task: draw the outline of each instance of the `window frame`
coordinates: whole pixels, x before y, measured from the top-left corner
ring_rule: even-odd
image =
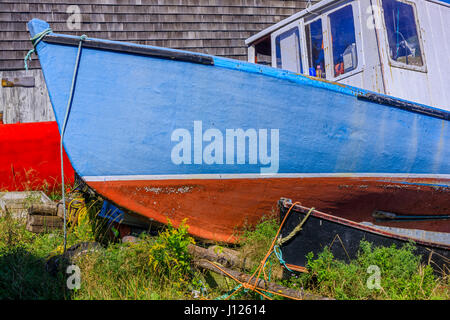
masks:
[[[305,61],[304,74],[309,76],[309,70],[310,68],[308,47],[306,33],[306,27],[310,24],[315,22],[321,19],[322,27],[322,33],[324,49],[325,78],[321,78],[317,77],[317,78],[322,79],[328,79],[328,75],[329,71],[328,72],[329,59],[327,53],[329,45],[328,40],[325,34],[328,32],[327,27],[324,23],[324,14],[320,13],[316,17],[308,19],[302,18],[302,32],[303,36],[302,38],[303,46],[305,49],[303,52],[303,60]]]
[[[360,9],[359,1],[354,1],[350,0],[340,4],[335,8],[326,12],[326,16],[327,40],[329,44],[327,48],[327,52],[329,69],[330,78],[326,77],[331,81],[339,81],[343,79],[347,78],[364,71],[364,67],[365,63],[362,45],[363,45],[361,35],[362,33]],[[331,14],[342,9],[347,6],[351,6],[352,7],[356,46],[357,60],[357,67],[349,72],[336,76],[334,70],[334,63],[333,50],[331,37],[332,35],[331,29],[330,14]],[[328,70],[327,73],[328,76]]]
[[[271,34],[272,62],[272,67],[282,70],[293,72],[288,70],[278,68],[277,63],[277,55],[276,38],[287,32],[291,31],[293,29],[297,28],[298,36],[299,36],[298,43],[299,48],[300,70],[293,73],[303,74],[305,70],[305,66],[303,56],[303,50],[304,52],[303,43],[303,35],[301,27],[301,23],[298,21],[294,21],[276,31]]]
[[[390,47],[387,27],[384,13],[383,4],[383,0],[381,0],[381,4],[380,9],[382,18],[382,22],[384,30],[383,35],[385,38],[386,54],[388,58],[388,62],[391,67],[393,67],[410,70],[427,73],[427,65],[426,61],[422,35],[420,31],[421,30],[418,17],[417,6],[416,2],[413,0],[394,0],[396,1],[404,3],[412,6],[413,10],[414,18],[416,25],[416,30],[418,38],[421,54],[423,65],[421,66],[410,65],[400,62],[393,60],[389,52]]]

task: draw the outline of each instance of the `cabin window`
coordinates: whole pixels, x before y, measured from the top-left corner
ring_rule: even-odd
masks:
[[[325,67],[324,46],[322,28],[322,21],[323,20],[319,19],[305,26],[306,40],[307,44],[309,67],[309,74],[316,77],[325,78],[326,76]]]
[[[331,32],[332,52],[333,56],[334,76],[336,77],[353,70],[357,68],[357,56],[356,41],[354,19],[352,6],[349,5],[330,14],[329,17]]]
[[[299,73],[303,73],[301,58],[300,39],[298,27],[295,27],[277,36],[275,40],[276,50],[276,58],[277,68],[279,68]]]
[[[382,3],[386,28],[388,39],[390,57],[393,60],[400,63],[411,66],[423,66],[423,61],[420,47],[420,43],[413,5],[397,0],[383,0]]]

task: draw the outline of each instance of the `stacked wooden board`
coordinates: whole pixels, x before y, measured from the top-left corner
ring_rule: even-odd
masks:
[[[63,214],[62,202],[56,204],[39,204],[33,205],[29,208],[27,218],[26,225],[26,229],[31,232],[38,233],[46,232],[50,232],[54,230],[62,229],[64,225]]]

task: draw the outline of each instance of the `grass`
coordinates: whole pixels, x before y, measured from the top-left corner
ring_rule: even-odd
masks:
[[[24,169],[20,171],[15,171],[11,167],[11,176],[12,180],[10,188],[15,190],[32,191],[43,191],[53,200],[59,200],[61,197],[61,185],[59,181],[55,178],[51,178],[43,179],[40,177],[39,172],[34,169]],[[7,192],[8,188],[4,187],[0,187],[0,192]]]
[[[36,236],[26,230],[24,225],[11,217],[9,214],[4,214],[0,219],[0,299],[65,299],[69,293],[66,289],[63,277],[60,275],[55,278],[46,273],[45,264],[47,256],[51,252],[61,243],[62,239],[61,235],[56,234],[52,235],[48,234],[40,236]]]
[[[254,272],[267,253],[278,230],[279,226],[277,218],[272,215],[268,216],[264,216],[256,226],[252,228],[248,228],[245,230],[241,241],[240,254],[242,258],[246,258],[252,266],[251,273]],[[276,257],[272,253],[266,264],[268,273],[282,274],[282,269]]]
[[[327,247],[315,257],[314,253],[309,253],[307,267],[309,272],[290,280],[290,285],[296,284],[297,286],[306,287],[318,294],[343,300],[357,299],[362,300],[432,300],[439,299],[446,300],[450,299],[450,282],[448,276],[440,278],[435,275],[430,265],[422,265],[420,257],[414,254],[415,248],[411,242],[398,249],[394,244],[390,247],[373,247],[369,242],[361,241],[357,258],[347,263],[336,259]]]
[[[190,262],[191,258],[186,247],[195,241],[187,233],[188,226],[183,224],[177,229],[170,224],[157,238],[142,233],[139,241],[135,243],[117,243],[109,246],[104,250],[84,257],[77,263],[83,271],[83,278],[84,286],[74,294],[74,299],[131,299],[135,300],[144,299],[188,299],[199,282],[200,273],[192,268]]]
[[[85,211],[81,211],[76,222],[68,225],[67,247],[82,242],[101,242],[104,248],[84,255],[73,261],[81,270],[81,288],[71,291],[66,287],[67,276],[63,267],[54,277],[46,271],[46,260],[63,252],[63,232],[59,231],[36,235],[26,230],[23,222],[15,219],[7,212],[0,217],[0,299],[25,299],[29,300],[52,299],[93,300],[119,299],[123,300],[158,299],[191,299],[193,290],[199,292],[204,290],[204,279],[201,273],[191,267],[187,246],[195,241],[187,234],[188,226],[183,223],[176,229],[171,224],[156,237],[143,233],[137,243],[120,243],[110,233],[106,221],[97,215],[100,206],[96,200],[92,200]]]
[[[225,298],[238,283],[230,279],[196,269],[191,263],[192,258],[186,248],[195,241],[188,233],[188,220],[175,229],[170,223],[155,238],[143,232],[136,243],[122,243],[110,233],[107,222],[97,215],[102,202],[93,198],[87,200],[87,210],[78,212],[78,220],[68,225],[67,247],[85,241],[102,243],[102,249],[81,256],[74,262],[81,270],[81,288],[70,291],[65,284],[68,276],[62,269],[54,277],[46,271],[46,260],[62,252],[63,235],[61,231],[36,235],[28,232],[22,222],[15,220],[8,213],[0,216],[0,299],[16,299],[127,300],[191,299],[195,298],[208,299]],[[335,259],[326,247],[323,252],[308,255],[308,273],[282,280],[276,277],[283,270],[273,254],[265,266],[265,276],[272,281],[293,288],[301,287],[308,292],[338,299],[402,299],[413,300],[450,299],[450,284],[448,276],[438,279],[429,266],[420,264],[420,258],[415,255],[413,243],[400,248],[372,247],[368,242],[361,242],[358,258],[346,263]],[[237,249],[250,263],[252,273],[266,254],[280,224],[274,216],[263,218],[257,226],[245,230]],[[240,290],[232,299],[261,299],[259,295],[251,291]],[[377,266],[380,275],[378,283],[370,266]]]
[[[291,288],[301,288],[318,295],[343,300],[375,300],[450,300],[450,279],[448,275],[441,277],[435,275],[430,265],[421,264],[421,257],[415,254],[415,247],[411,242],[400,248],[394,246],[388,247],[374,247],[369,242],[361,241],[357,258],[348,262],[337,260],[326,246],[322,252],[315,255],[311,252],[308,256],[308,273],[299,274],[287,280],[278,280],[277,282]],[[279,227],[279,222],[274,216],[263,218],[257,226],[244,232],[241,249],[242,255],[253,258],[255,266],[263,259]],[[272,266],[272,273],[276,273],[280,268],[279,261],[272,255],[269,261]]]

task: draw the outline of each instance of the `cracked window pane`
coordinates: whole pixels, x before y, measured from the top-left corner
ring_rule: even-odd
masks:
[[[416,22],[414,9],[412,5],[398,0],[383,0],[382,4],[383,6],[384,17],[388,39],[389,47],[389,53],[392,60],[408,65],[415,66],[423,66],[423,62]]]

